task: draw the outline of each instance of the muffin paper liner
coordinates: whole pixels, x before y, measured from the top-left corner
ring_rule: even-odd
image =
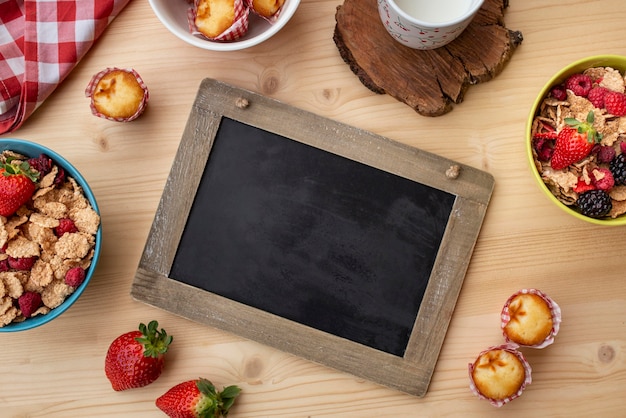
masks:
[[[539,349],[546,347],[552,344],[556,335],[558,334],[560,328],[561,318],[561,310],[558,304],[544,293],[536,289],[530,288],[528,289],[523,289],[510,296],[503,307],[501,314],[501,327],[503,330],[510,320],[510,316],[508,308],[510,303],[514,297],[520,294],[533,294],[541,297],[548,305],[551,311],[553,324],[551,332],[542,343],[535,345],[523,345],[509,340],[508,336],[503,332],[504,337],[506,342],[514,345]]]
[[[125,69],[114,67],[108,67],[93,76],[86,88],[85,92],[85,96],[91,99],[90,104],[91,111],[93,115],[112,121],[123,122],[129,122],[136,119],[142,114],[146,107],[149,99],[149,92],[145,83],[139,74],[133,69]],[[131,116],[127,118],[114,118],[98,112],[95,106],[93,95],[100,79],[112,71],[122,71],[130,73],[135,77],[144,92],[142,100],[136,112]]]
[[[278,19],[284,7],[286,2],[290,0],[285,0],[285,3],[271,16],[267,17],[260,14],[255,11],[252,5],[252,0],[246,0],[247,3],[249,7],[252,12],[253,13],[271,24],[274,24]]]
[[[195,0],[192,7],[188,9],[188,18],[189,30],[194,36],[213,41],[233,41],[243,36],[247,33],[249,25],[249,18],[250,6],[243,0],[235,0],[234,4],[235,10],[235,16],[233,24],[227,29],[216,37],[209,37],[199,31],[195,23],[197,8],[200,0]]]
[[[517,350],[518,346],[515,344],[507,343],[497,346],[491,347],[481,352],[477,357],[478,358],[489,351],[501,349],[509,352],[516,356],[523,364],[525,372],[525,379],[524,381],[516,393],[504,399],[495,399],[487,397],[478,390],[474,382],[473,377],[474,363],[468,363],[468,370],[470,381],[470,389],[477,397],[489,401],[494,406],[498,408],[515,399],[521,396],[526,387],[532,382],[532,370],[530,365],[521,352]]]

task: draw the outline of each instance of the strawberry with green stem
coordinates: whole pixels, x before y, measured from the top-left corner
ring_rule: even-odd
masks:
[[[36,189],[36,182],[38,181],[39,173],[31,168],[28,162],[13,163],[13,159],[8,158],[5,162],[0,162],[0,215],[7,217],[11,216],[23,205],[30,200]]]
[[[209,380],[202,378],[186,381],[173,387],[155,401],[156,406],[171,418],[218,418],[227,415],[235,400],[241,391],[239,387],[234,385],[226,387],[219,393],[215,387]]]
[[[138,330],[128,332],[119,336],[111,343],[105,358],[105,373],[115,391],[119,391],[146,386],[156,380],[163,371],[165,355],[173,339],[164,329],[158,330],[158,321],[151,321],[147,326],[141,322]]]
[[[572,118],[565,118],[566,125],[559,132],[557,136],[554,151],[551,160],[551,167],[556,170],[564,169],[570,165],[579,161],[588,156],[591,152],[595,144],[599,142],[602,136],[593,126],[594,118],[594,114],[592,110],[588,114],[585,122],[580,122],[576,119]]]

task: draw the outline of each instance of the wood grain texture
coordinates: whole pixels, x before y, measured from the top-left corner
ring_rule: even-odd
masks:
[[[153,401],[174,384],[202,375],[218,385],[240,384],[244,392],[228,417],[237,418],[469,417],[622,417],[626,390],[626,292],[623,263],[626,238],[623,228],[599,228],[566,216],[544,196],[530,176],[523,143],[525,121],[537,93],[557,70],[589,54],[626,54],[623,40],[626,5],[622,0],[553,2],[539,0],[511,1],[505,15],[507,26],[523,32],[524,39],[498,77],[467,89],[463,102],[442,117],[424,117],[389,95],[378,95],[365,88],[344,62],[333,41],[337,0],[302,0],[298,11],[280,33],[250,50],[219,54],[188,46],[166,30],[145,1],[131,1],[60,87],[12,137],[28,139],[50,147],[71,161],[91,184],[103,216],[103,252],[95,275],[76,305],[50,324],[21,334],[1,334],[0,389],[1,417],[104,418],[145,418],[161,416]],[[128,294],[201,81],[208,77],[231,83],[311,112],[486,171],[493,175],[497,183],[454,310],[448,329],[428,391],[423,398],[408,395],[136,301]],[[561,305],[564,320],[554,345],[542,350],[525,351],[533,368],[533,382],[521,397],[498,410],[470,394],[466,365],[483,349],[502,342],[498,313],[508,296],[522,287],[540,287]],[[149,387],[121,393],[113,392],[103,372],[106,349],[116,336],[154,318],[175,338],[162,376]],[[135,67],[150,88],[151,100],[143,116],[130,124],[119,124],[93,117],[83,91],[93,75],[108,66]],[[589,22],[602,30],[588,30]]]
[[[366,87],[377,93],[386,93],[411,107],[424,116],[439,116],[453,110],[453,104],[461,103],[469,86],[492,79],[499,74],[523,39],[521,32],[507,29],[504,25],[504,11],[508,4],[508,0],[486,0],[474,19],[459,37],[447,45],[431,50],[417,50],[404,46],[389,36],[381,22],[375,0],[347,0],[337,8],[334,40],[343,59]]]
[[[421,397],[426,394],[448,326],[494,186],[494,178],[489,174],[430,153],[396,143],[386,138],[309,113],[269,98],[211,79],[204,79],[200,86],[158,208],[131,291],[133,298],[182,316],[253,340],[360,377]],[[211,164],[211,152],[222,116],[231,119],[400,176],[454,194],[456,198],[449,219],[404,356],[396,356],[302,324],[180,282],[170,274],[180,239],[183,233],[206,164]],[[452,167],[458,168],[458,177],[450,177],[446,171]],[[278,114],[282,123],[274,123]],[[206,274],[197,270],[196,275]]]

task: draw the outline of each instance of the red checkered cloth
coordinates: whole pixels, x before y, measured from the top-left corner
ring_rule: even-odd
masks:
[[[67,76],[100,36],[109,24],[130,0],[0,0],[0,134],[13,131],[21,126],[24,122],[43,102]]]

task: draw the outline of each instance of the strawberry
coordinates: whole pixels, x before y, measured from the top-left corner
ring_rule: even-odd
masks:
[[[161,374],[164,364],[164,357],[173,338],[162,329],[157,331],[158,321],[151,321],[147,326],[141,322],[138,330],[125,333],[116,338],[111,344],[107,352],[105,360],[105,373],[115,391],[120,391],[133,388],[143,387],[155,381]]]
[[[12,215],[31,198],[35,191],[39,172],[32,169],[26,161],[19,164],[12,164],[10,159],[3,163],[0,163],[0,215],[7,217]]]
[[[574,163],[579,161],[589,155],[594,146],[601,138],[601,134],[597,132],[593,126],[594,115],[591,110],[587,116],[586,122],[580,122],[573,118],[566,118],[565,121],[567,125],[563,127],[557,136],[554,152],[551,161],[551,167],[556,170],[565,168]]]
[[[234,403],[235,399],[240,393],[240,388],[234,385],[225,387],[222,392],[218,392],[213,384],[209,380],[202,378],[186,381],[173,387],[155,401],[156,406],[171,418],[194,418],[198,417],[215,418],[228,415],[229,410]]]

